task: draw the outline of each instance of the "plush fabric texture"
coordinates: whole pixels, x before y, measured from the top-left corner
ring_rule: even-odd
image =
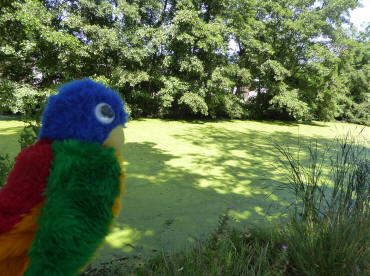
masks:
[[[52,168],[45,191],[46,201],[41,210],[41,214],[37,220],[39,224],[38,228],[29,251],[30,260],[29,265],[24,275],[33,276],[76,275],[80,269],[88,262],[107,234],[113,219],[113,211],[117,212],[117,200],[120,195],[121,183],[120,179],[121,169],[113,148],[104,148],[98,143],[88,143],[75,140],[66,140],[64,141],[55,141],[52,145],[54,156],[52,163]]]
[[[114,217],[118,214],[120,207],[120,195],[124,190],[123,184],[124,176],[120,166],[122,160],[120,154],[112,147],[103,147],[104,142],[115,127],[124,125],[127,120],[127,115],[123,109],[123,104],[118,94],[100,84],[86,79],[72,82],[61,87],[58,95],[51,96],[43,115],[43,123],[38,142],[19,153],[14,167],[8,176],[7,183],[0,190],[0,276],[19,276],[23,275],[42,276],[73,276],[89,262],[94,253],[108,233]]]
[[[117,151],[116,150],[115,155],[117,161],[120,165],[121,169],[120,178],[120,194],[121,196],[125,194],[125,188],[124,183],[125,175],[123,167],[123,158],[121,154]],[[112,211],[114,217],[117,217],[121,209],[121,197],[117,197],[113,206]]]
[[[0,276],[22,276],[29,263],[29,259],[28,252],[34,237],[37,228],[37,224],[36,220],[39,215],[40,209],[44,202],[42,202],[37,205],[31,209],[30,213],[22,215],[22,220],[15,225],[11,230],[0,234]]]
[[[3,233],[12,229],[15,224],[19,222],[24,214],[28,214],[32,208],[41,202],[44,198],[42,195],[43,191],[46,186],[46,182],[49,175],[50,164],[53,157],[51,146],[51,141],[47,139],[43,139],[25,149],[18,154],[14,167],[9,175],[6,183],[2,189],[0,189],[0,238]]]
[[[61,87],[58,94],[50,96],[43,115],[42,128],[38,138],[48,138],[54,140],[74,139],[82,141],[95,142],[103,143],[113,128],[119,125],[123,126],[127,120],[127,114],[124,110],[123,103],[118,94],[112,90],[87,78],[86,79],[74,81],[66,84]],[[100,103],[106,103],[111,106],[115,114],[114,121],[108,124],[104,124],[97,120],[95,113],[95,107]]]

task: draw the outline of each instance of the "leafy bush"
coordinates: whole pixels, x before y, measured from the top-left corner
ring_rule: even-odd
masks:
[[[2,79],[0,81],[0,113],[5,114],[3,113],[8,113],[12,112],[14,104],[13,103],[13,97],[14,99],[13,93],[15,89],[17,83]]]
[[[44,101],[39,104],[39,108],[38,108],[32,112],[28,112],[28,110],[22,117],[22,119],[25,125],[20,134],[18,141],[21,147],[21,149],[23,149],[33,144],[37,141],[38,135],[41,129],[42,114],[44,109],[46,105],[46,101]]]
[[[246,118],[246,108],[244,104],[240,98],[236,95],[232,94],[226,94],[217,94],[213,95],[208,98],[209,113],[212,119],[219,118],[224,118],[239,119]]]
[[[130,119],[134,117],[132,115],[132,111],[130,105],[131,104],[129,104],[126,102],[125,101],[124,108],[125,112],[128,114],[128,118]]]
[[[159,99],[148,94],[138,90],[136,90],[131,92],[131,93],[124,97],[124,99],[129,106],[129,112],[130,118],[149,117],[155,116],[158,112],[159,105],[158,100]]]
[[[110,86],[111,82],[111,80],[107,78],[107,77],[103,75],[99,75],[95,74],[95,75],[88,77],[92,80],[96,82],[98,82],[106,86]]]
[[[208,114],[208,107],[203,98],[197,94],[192,92],[185,92],[178,101],[178,104],[183,107],[181,108],[184,110],[190,115],[198,115],[196,114],[207,116]]]
[[[289,113],[294,119],[299,120],[308,121],[312,119],[311,113],[307,103],[300,100],[298,96],[299,94],[297,89],[293,90],[286,90],[286,88],[283,92],[275,96],[270,102],[273,108],[277,110],[283,110]]]
[[[365,125],[370,126],[370,116],[369,112],[370,108],[370,96],[367,97],[363,102],[359,103],[357,103],[348,97],[344,96],[340,98],[338,107],[338,111],[336,115],[337,120],[338,119],[343,120],[353,123]]]
[[[41,91],[34,89],[31,85],[25,84],[20,84],[6,80],[0,80],[0,113],[11,113],[15,114],[17,113],[24,114],[28,113],[30,114],[34,113],[41,108],[46,101],[48,96],[52,93],[49,89]]]
[[[6,182],[6,180],[8,175],[10,171],[13,167],[14,163],[15,162],[11,160],[8,154],[6,154],[0,153],[0,189]]]
[[[41,128],[41,124],[39,122],[35,123],[31,122],[27,122],[29,123],[26,123],[23,129],[20,134],[19,140],[18,141],[21,147],[21,149],[23,149],[35,143],[36,143],[38,135],[39,132]]]

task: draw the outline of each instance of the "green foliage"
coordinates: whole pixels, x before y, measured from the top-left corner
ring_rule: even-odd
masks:
[[[6,182],[6,180],[10,171],[13,167],[14,163],[14,161],[10,160],[10,158],[8,154],[6,154],[0,153],[0,189]]]
[[[329,219],[334,222],[344,216],[355,217],[365,214],[370,206],[370,187],[369,183],[370,169],[370,165],[368,159],[369,150],[362,144],[347,135],[344,139],[339,141],[331,149],[329,146],[320,154],[317,144],[309,145],[309,163],[306,169],[301,160],[295,158],[286,148],[276,145],[277,150],[286,158],[287,162],[283,164],[288,173],[288,186],[294,193],[300,202],[296,207],[301,209],[300,214],[304,220],[314,221],[321,219],[322,213],[325,212]],[[328,155],[330,156],[330,165],[329,177],[325,177],[324,170],[325,160],[328,160]],[[334,150],[334,157],[330,155]]]
[[[106,86],[110,86],[111,81],[107,77],[103,75],[99,75],[99,76],[95,74],[95,75],[89,77],[91,80],[101,83]]]
[[[21,149],[23,149],[33,144],[37,141],[38,134],[41,128],[41,125],[39,124],[33,124],[32,122],[28,122],[25,126],[20,134],[19,140],[18,141],[21,147]]]
[[[312,119],[310,109],[308,108],[308,104],[303,101],[302,102],[299,98],[298,90],[294,90],[290,91],[284,89],[284,91],[275,96],[270,102],[273,106],[275,110],[278,109],[282,109],[280,110],[285,111],[296,120],[301,120],[308,121]]]
[[[11,112],[13,108],[14,104],[12,100],[13,98],[13,94],[15,89],[15,85],[17,85],[13,82],[2,80],[0,82],[0,112],[4,114],[4,113]]]
[[[44,98],[43,101],[38,102],[38,108],[36,109],[26,110],[25,114],[22,116],[22,120],[24,123],[24,127],[21,132],[18,141],[21,147],[21,149],[23,149],[33,144],[37,141],[38,135],[41,129],[42,113],[46,105],[46,101]],[[53,93],[52,90],[51,93]]]
[[[246,118],[246,109],[241,99],[237,96],[233,94],[218,93],[218,94],[210,96],[208,105],[211,118],[216,119],[214,118],[221,117],[226,118],[239,119]]]
[[[341,73],[342,80],[346,85],[346,93],[338,98],[338,111],[336,117],[347,121],[366,125],[370,125],[370,117],[369,113],[370,103],[370,64],[369,66],[370,55],[369,28],[365,32],[356,36],[355,39],[347,39],[343,41],[343,49],[341,53],[341,62],[339,66],[339,69]]]
[[[0,80],[0,113],[17,113],[24,114],[28,113],[32,114],[37,112],[37,110],[41,109],[50,94],[49,90],[39,91],[35,90],[31,85],[25,84],[18,84],[18,83],[6,80]]]
[[[149,117],[155,116],[153,115],[157,113],[159,103],[158,102],[158,98],[154,98],[149,95],[148,94],[141,91],[133,91],[132,93],[128,95],[125,99],[129,104],[128,103],[129,108],[129,112],[130,118]]]
[[[360,5],[357,0],[346,1],[334,0],[318,4],[314,1],[281,0],[277,1],[252,1],[238,0],[230,1],[180,0],[88,1],[21,0],[1,3],[0,26],[0,100],[0,112],[23,112],[23,105],[33,104],[43,98],[45,89],[54,88],[64,82],[88,76],[110,86],[121,94],[131,107],[132,117],[201,117],[256,118],[307,120],[313,119],[324,120],[340,119],[368,125],[369,63],[369,32],[349,31],[343,28],[348,11]],[[257,99],[244,103],[241,88],[257,92]]]
[[[370,255],[369,247],[370,207],[370,164],[368,158],[369,150],[362,141],[349,134],[342,139],[338,139],[335,144],[329,147],[320,155],[317,144],[310,144],[308,163],[293,156],[287,148],[276,145],[277,150],[281,153],[284,158],[283,165],[287,173],[288,187],[296,195],[295,211],[284,232],[289,249],[289,257],[294,263],[295,268],[307,275],[365,275],[368,268],[368,262]],[[329,171],[325,173],[325,166],[329,163]]]
[[[333,223],[321,220],[311,225],[308,225],[300,220],[292,220],[287,227],[285,236],[287,246],[291,249],[288,253],[289,259],[293,261],[295,271],[300,271],[305,275],[365,275],[368,273],[369,247],[369,233],[370,222],[369,217],[359,220],[353,218],[347,217],[337,223]]]
[[[338,53],[342,53],[343,39],[346,35],[342,29],[340,22],[344,19],[337,15],[357,5],[357,1],[349,1],[336,6],[337,0],[321,6],[312,7],[313,2],[280,1],[249,3],[242,1],[235,1],[235,5],[231,11],[230,15],[233,20],[230,25],[240,50],[236,55],[239,65],[249,69],[253,78],[249,85],[250,89],[259,92],[255,101],[249,104],[251,113],[255,114],[255,118],[286,118],[287,113],[290,118],[307,120],[312,118],[322,120],[329,120],[333,119],[337,110],[337,96],[344,92],[345,87],[343,79],[339,77],[338,66],[341,61],[338,57]],[[325,37],[327,41],[317,40],[321,35]],[[335,22],[340,23],[335,27],[329,22]]]
[[[370,112],[369,114],[370,106],[370,100],[369,98],[360,103],[357,103],[354,101],[349,97],[340,97],[340,98],[338,102],[339,109],[338,107],[338,112],[336,117],[343,120],[354,123],[370,126]]]
[[[186,107],[183,109],[190,109],[190,113],[189,110],[187,113],[193,114],[195,115],[199,113],[200,114],[207,116],[208,114],[208,109],[207,105],[202,97],[195,93],[189,92],[185,92],[178,101],[179,105],[183,105]]]

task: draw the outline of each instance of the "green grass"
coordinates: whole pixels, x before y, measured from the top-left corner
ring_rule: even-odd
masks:
[[[312,138],[316,138],[320,149],[335,137],[347,133],[348,129],[360,129],[355,125],[336,123],[325,123],[303,124],[275,122],[235,121],[206,122],[198,121],[172,121],[152,119],[147,119],[129,122],[125,131],[126,139],[124,150],[126,173],[126,193],[122,201],[123,208],[109,236],[93,262],[92,268],[102,262],[108,262],[128,257],[133,260],[151,256],[163,250],[177,251],[188,245],[197,244],[197,238],[205,239],[217,225],[218,215],[228,208],[236,207],[229,211],[234,220],[231,224],[250,228],[254,225],[262,225],[279,220],[293,199],[287,192],[278,188],[278,181],[284,181],[284,174],[276,167],[277,151],[273,148],[272,140],[282,145],[290,145],[293,152],[298,148],[298,144],[305,144]],[[20,150],[17,140],[23,124],[18,121],[0,120],[0,151],[8,152],[13,158]],[[364,128],[363,137],[370,138],[370,128]],[[261,243],[261,255],[267,245]]]
[[[7,153],[13,158],[18,154],[20,150],[20,146],[18,142],[19,136],[23,128],[24,124],[18,117],[0,116],[0,153]]]

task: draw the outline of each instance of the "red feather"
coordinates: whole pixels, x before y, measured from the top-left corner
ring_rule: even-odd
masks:
[[[0,233],[11,230],[23,217],[25,215],[30,213],[31,209],[44,200],[43,192],[46,186],[47,180],[53,157],[53,153],[51,147],[52,141],[45,138],[21,151],[17,157],[15,165],[8,177],[7,182],[1,190],[0,188]]]

